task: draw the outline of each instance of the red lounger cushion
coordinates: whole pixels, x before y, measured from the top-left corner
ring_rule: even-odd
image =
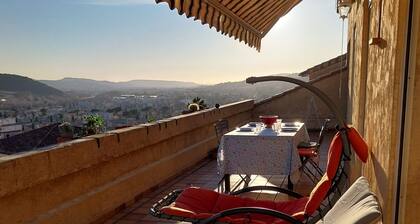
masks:
[[[305,208],[305,214],[312,215],[320,206],[322,202],[326,196],[330,188],[332,183],[332,179],[333,179],[337,171],[340,164],[343,150],[343,146],[340,132],[339,134],[338,132],[333,138],[330,144],[328,155],[327,165],[326,172],[324,175],[314,188],[311,193],[307,204]]]
[[[338,132],[333,138],[330,144],[328,152],[327,164],[326,173],[329,178],[332,179],[335,175],[338,169],[339,165],[341,161],[341,157],[343,150],[343,145],[341,137],[341,134]]]
[[[225,210],[241,207],[258,207],[272,209],[292,216],[302,221],[303,216],[301,215],[309,198],[306,197],[294,200],[281,202],[276,202],[244,198],[231,195],[222,194],[209,190],[191,187],[186,189],[180,194],[175,202],[168,206],[162,208],[162,212],[168,215],[180,216],[195,219],[204,219]],[[251,214],[250,216],[236,215],[224,218],[219,221],[235,223],[244,223],[250,217],[252,221],[249,223],[260,224],[266,224],[270,223],[281,224],[285,223],[284,221],[270,216],[255,214]]]
[[[318,183],[312,191],[310,195],[309,199],[305,207],[304,214],[312,215],[320,206],[322,202],[326,196],[330,188],[332,183],[331,181],[326,174],[325,174]]]
[[[351,127],[350,127],[347,132],[350,143],[352,145],[353,149],[360,159],[362,161],[365,163],[366,163],[369,155],[368,148],[368,146],[366,142],[361,136],[355,128]]]

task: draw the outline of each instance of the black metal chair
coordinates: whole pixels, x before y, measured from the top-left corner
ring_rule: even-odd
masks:
[[[338,120],[339,130],[332,143],[332,149],[329,154],[329,159],[327,169],[323,177],[314,189],[309,198],[318,197],[319,201],[315,204],[316,208],[312,203],[312,208],[311,212],[306,212],[309,205],[306,204],[304,211],[293,214],[267,208],[260,205],[266,202],[259,203],[258,201],[252,202],[261,206],[247,207],[241,206],[219,211],[215,214],[203,214],[195,215],[183,209],[177,210],[176,205],[180,206],[183,204],[176,201],[181,197],[188,198],[188,193],[183,194],[185,190],[178,190],[174,191],[153,205],[150,212],[153,216],[161,218],[204,224],[211,223],[225,223],[226,217],[243,217],[244,222],[239,223],[249,223],[250,214],[274,217],[275,220],[283,220],[290,223],[314,223],[322,218],[332,207],[342,194],[348,188],[348,178],[349,162],[351,158],[350,145],[348,133],[351,129],[347,127],[343,118],[339,110],[331,100],[322,92],[309,84],[299,80],[287,77],[274,76],[270,77],[251,78],[247,79],[247,83],[254,83],[264,81],[284,81],[297,84],[307,89],[319,97],[330,108]],[[293,203],[300,203],[299,200],[306,200],[302,196],[297,193],[279,187],[267,186],[254,186],[247,187],[235,192],[231,192],[230,195],[239,195],[246,192],[258,191],[265,190],[283,193],[296,198]],[[207,190],[199,191],[198,196],[205,200],[202,201],[191,198],[195,205],[208,204],[208,199],[202,193],[215,194],[218,197],[226,197],[233,200],[241,200],[240,197],[226,196],[225,195]],[[168,209],[175,209],[175,213],[167,213]],[[195,191],[193,187],[187,191]],[[364,147],[364,152],[368,149]],[[331,163],[330,158],[333,158]]]
[[[325,135],[330,119],[325,119],[320,131],[317,142],[302,142],[297,146],[298,152],[302,162],[301,171],[314,183],[318,182],[321,177],[322,177],[323,173],[322,169],[320,168],[318,164],[314,159],[319,156],[319,151],[320,147],[323,142]],[[314,173],[311,168],[315,171]]]
[[[217,157],[217,151],[221,142],[221,139],[223,135],[229,131],[229,124],[228,120],[224,119],[219,119],[214,125],[215,134],[217,139],[218,143],[217,147],[209,152],[208,154],[210,159],[216,159]]]
[[[215,132],[219,145],[220,145],[220,142],[223,135],[229,131],[229,124],[228,120],[224,119],[220,119],[214,124]]]

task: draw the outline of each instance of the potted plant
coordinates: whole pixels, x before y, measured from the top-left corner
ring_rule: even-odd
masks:
[[[86,136],[87,135],[92,135],[97,134],[102,132],[104,127],[104,120],[101,116],[96,114],[91,114],[93,115],[88,115],[84,117],[85,123],[84,127]]]
[[[184,113],[182,114],[186,114],[202,110],[207,109],[207,105],[205,104],[204,100],[198,97],[195,97],[192,101],[192,102],[187,104],[187,110],[182,112]]]

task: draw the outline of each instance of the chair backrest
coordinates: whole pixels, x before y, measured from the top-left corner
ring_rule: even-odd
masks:
[[[228,120],[224,119],[221,119],[216,122],[214,126],[215,127],[215,131],[217,139],[218,139],[220,145],[220,140],[223,135],[229,131],[229,125]]]
[[[368,148],[364,141],[360,135],[356,135],[352,138],[348,138],[349,133],[355,131],[355,129],[347,127],[339,130],[339,131],[334,137],[330,144],[326,172],[317,185],[312,191],[304,212],[307,219],[307,223],[314,223],[324,216],[333,206],[337,202],[348,186],[348,176],[350,156],[351,152],[349,150],[349,144],[351,144],[356,152],[361,151],[355,154],[361,158],[361,155],[367,155]],[[354,148],[357,144],[361,147],[357,149]]]
[[[318,143],[318,147],[319,146],[322,144],[325,134],[326,131],[329,123],[330,121],[330,119],[325,119],[320,131],[317,143]]]
[[[341,139],[341,134],[339,131],[332,140],[329,148],[327,164],[326,172],[321,179],[317,184],[312,191],[310,195],[304,211],[306,215],[310,216],[317,210],[319,209],[322,203],[327,196],[332,186],[333,181],[338,170],[341,162],[343,151],[343,145]]]

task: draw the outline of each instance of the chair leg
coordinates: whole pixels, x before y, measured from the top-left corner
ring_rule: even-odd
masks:
[[[311,170],[306,167],[302,167],[304,168],[302,170],[305,175],[315,184],[316,184],[318,180],[317,181],[317,177],[313,174]]]
[[[241,181],[234,186],[233,189],[229,189],[231,190],[225,193],[229,193],[230,191],[236,191],[241,185],[243,181],[244,185],[243,187],[248,187],[251,180],[251,179],[250,175],[245,174],[244,176],[243,176],[239,174],[238,176],[241,178]]]
[[[226,174],[225,173],[224,178],[225,190],[224,188],[225,193],[229,193],[231,189],[230,188],[230,174]]]
[[[294,186],[291,179],[290,175],[289,174],[287,178],[288,178],[287,186],[288,190],[293,191]]]
[[[251,182],[251,176],[249,175],[245,175],[244,180],[244,186],[247,187],[248,187],[250,182]]]
[[[317,183],[322,175],[322,173],[320,173],[318,169],[315,168],[316,172],[318,173],[319,177],[314,173],[312,171],[308,166],[309,164],[313,166],[315,166],[311,163],[315,161],[313,161],[309,158],[303,158],[303,160],[301,168],[302,172],[315,184]]]
[[[316,162],[310,158],[307,159],[310,161],[308,161],[317,172],[321,177],[323,175],[323,171],[322,170]]]

